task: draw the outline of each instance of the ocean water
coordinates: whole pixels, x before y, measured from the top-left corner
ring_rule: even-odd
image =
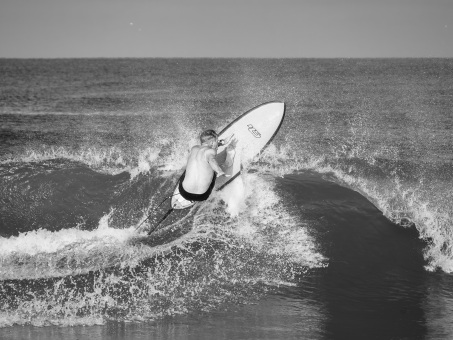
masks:
[[[453,59],[82,59],[0,60],[0,339],[453,339]],[[161,201],[170,194],[183,169],[189,148],[196,144],[201,129],[219,129],[250,108],[271,100],[285,101],[287,110],[280,132],[262,155],[246,166],[240,178],[186,214],[174,214],[149,237],[146,233],[169,207]]]

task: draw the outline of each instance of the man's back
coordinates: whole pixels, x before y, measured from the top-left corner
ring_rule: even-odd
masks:
[[[200,145],[202,146],[194,146],[191,150],[187,164],[185,177],[183,183],[183,187],[185,190],[194,194],[202,194],[206,192],[211,184],[214,172],[209,163],[215,157],[216,151],[208,146]]]

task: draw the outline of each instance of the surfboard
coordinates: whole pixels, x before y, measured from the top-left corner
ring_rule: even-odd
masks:
[[[226,153],[226,146],[220,146],[217,151],[217,155],[216,159],[228,177],[222,176],[217,178],[215,190],[220,190],[233,181],[240,175],[243,165],[251,161],[265,149],[271,142],[280,128],[284,118],[286,107],[284,102],[272,101],[257,106],[247,111],[226,126],[219,134],[219,140],[224,140],[228,141],[231,138],[237,138],[237,143],[234,152]],[[179,192],[179,179],[171,200],[171,207],[174,209],[185,209],[193,206],[196,202],[189,201],[183,198]]]

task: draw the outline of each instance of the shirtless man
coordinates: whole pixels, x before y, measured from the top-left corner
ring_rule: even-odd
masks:
[[[179,189],[180,193],[186,200],[195,201],[203,201],[209,198],[215,184],[216,177],[226,175],[219,165],[215,158],[219,144],[217,133],[213,130],[206,130],[200,134],[201,145],[194,146],[190,152],[185,172],[181,177],[179,184]],[[230,154],[234,149],[236,140],[232,141],[230,140],[226,150]]]

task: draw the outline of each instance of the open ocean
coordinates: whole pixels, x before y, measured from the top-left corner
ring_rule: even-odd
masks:
[[[365,339],[453,339],[453,59],[0,59],[0,340],[9,339]],[[286,117],[277,136],[260,158],[247,165],[239,179],[182,218],[176,215],[148,238],[145,231],[170,207],[158,204],[169,195],[183,170],[189,150],[202,130],[212,128],[218,131],[242,113],[259,104],[274,100],[286,102]],[[149,216],[142,229],[135,228]]]

